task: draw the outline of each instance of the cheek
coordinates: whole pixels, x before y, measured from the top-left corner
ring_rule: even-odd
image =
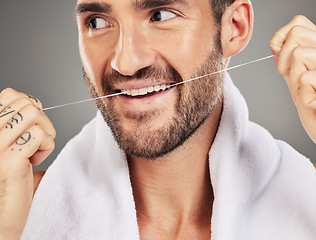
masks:
[[[90,79],[91,83],[95,86],[98,91],[100,91],[101,87],[102,79],[108,65],[109,59],[109,51],[108,47],[104,43],[100,41],[90,40],[89,38],[85,39],[80,38],[79,42],[79,46],[80,54],[83,65],[84,68]]]
[[[191,74],[196,72],[197,68],[201,66],[207,59],[211,50],[213,49],[214,45],[213,41],[214,37],[214,33],[210,31],[199,31],[192,29],[181,29],[177,31],[167,35],[160,34],[160,37],[155,40],[157,48],[160,56],[162,56],[175,70],[181,74],[181,76],[184,80],[189,78],[193,75]],[[205,29],[205,25],[204,27],[196,27],[196,29]]]

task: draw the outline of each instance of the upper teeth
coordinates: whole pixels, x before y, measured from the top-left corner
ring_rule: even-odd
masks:
[[[163,91],[170,88],[170,84],[166,85],[167,84],[161,84],[163,85],[159,85],[151,86],[139,89],[130,89],[122,90],[122,93],[127,95],[134,96],[145,95],[149,93],[151,93],[155,91],[157,92],[161,90],[163,90]]]

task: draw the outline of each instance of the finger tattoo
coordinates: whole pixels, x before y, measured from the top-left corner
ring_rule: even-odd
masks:
[[[23,117],[21,113],[19,112],[17,112],[17,115],[21,118],[19,119],[15,117],[16,116],[12,117],[11,122],[12,124],[15,120],[16,124],[18,124],[20,119],[20,121],[23,121]]]
[[[38,100],[34,97],[32,96],[27,94],[28,98],[33,99],[37,104]]]
[[[20,116],[21,120],[22,121],[23,121],[23,117],[21,113],[19,112],[17,112],[18,116]]]
[[[1,118],[15,112],[15,110],[12,110],[8,112],[9,111],[5,110],[1,112],[0,113],[0,118]]]
[[[12,130],[13,126],[13,122],[14,123],[18,124],[20,122],[18,121],[23,121],[23,117],[21,113],[19,112],[17,112],[17,116],[21,117],[20,118],[19,120],[16,116],[12,117],[11,121],[7,123],[6,127],[4,128],[9,128],[9,126]]]
[[[16,144],[21,146],[27,144],[31,139],[31,133],[27,131],[28,132],[26,132],[23,134],[22,135],[16,142]]]
[[[8,122],[6,126],[5,127],[6,129],[10,127],[10,129],[13,129],[13,125],[12,124]]]

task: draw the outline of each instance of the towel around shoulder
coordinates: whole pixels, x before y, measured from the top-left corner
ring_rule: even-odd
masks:
[[[266,130],[248,120],[248,111],[245,101],[226,73],[224,88],[224,106],[219,129],[209,154],[210,174],[214,195],[212,222],[212,240],[316,240],[316,171],[309,160],[305,158],[284,142],[273,139]],[[135,208],[127,161],[124,153],[120,150],[102,116],[100,112],[75,138],[70,141],[47,171],[38,188],[33,201],[28,221],[21,239],[44,240],[85,240],[90,239],[129,240],[140,239],[139,235]]]

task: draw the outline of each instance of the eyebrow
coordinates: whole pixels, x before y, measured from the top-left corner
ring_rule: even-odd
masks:
[[[188,2],[185,0],[136,0],[133,4],[134,8],[138,10],[146,10],[154,8],[161,7],[166,5],[170,5],[173,4],[178,3],[186,5],[188,5]]]
[[[81,13],[88,12],[92,12],[105,13],[107,14],[111,12],[112,10],[112,6],[106,3],[99,3],[93,2],[95,3],[82,3],[77,5],[75,11],[76,15],[80,15]]]

